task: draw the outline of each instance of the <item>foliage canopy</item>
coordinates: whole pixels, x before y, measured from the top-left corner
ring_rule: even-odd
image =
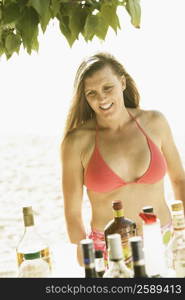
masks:
[[[110,26],[117,33],[117,29],[121,29],[117,11],[118,6],[122,6],[129,14],[131,18],[131,22],[134,27],[139,28],[141,15],[140,0],[0,0],[0,56],[4,54],[8,60],[14,52],[18,53],[22,44],[24,48],[30,55],[33,50],[38,51],[39,47],[39,43],[38,39],[39,27],[44,34],[51,19],[57,19],[59,24],[60,30],[67,40],[71,48],[73,44],[78,38],[80,34],[83,36],[86,42],[91,41],[96,35],[100,40],[105,40],[107,32]]]

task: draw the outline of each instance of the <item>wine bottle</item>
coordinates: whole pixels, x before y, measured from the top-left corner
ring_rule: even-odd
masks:
[[[113,234],[111,234],[107,236],[108,245],[109,261],[108,268],[105,272],[103,276],[103,278],[131,278],[133,277],[133,273],[131,269],[127,267],[124,260],[123,253],[121,238],[121,235],[117,233]]]
[[[146,272],[144,258],[143,245],[142,238],[139,236],[134,236],[136,237],[131,237],[129,240],[131,246],[133,262],[134,277],[136,278],[143,277],[148,277],[147,273]]]
[[[104,253],[100,250],[95,250],[95,269],[98,277],[101,277],[99,278],[103,277],[103,275],[105,271],[105,264],[103,254]]]
[[[31,206],[27,207],[23,207],[23,211],[24,229],[24,233],[16,249],[18,267],[20,267],[23,262],[24,261],[26,256],[24,255],[31,255],[38,252],[40,253],[40,255],[44,261],[48,263],[51,272],[51,260],[50,251],[48,246],[44,239],[40,236],[35,227],[34,222],[34,218],[33,211]]]
[[[95,266],[95,258],[94,249],[93,240],[89,239],[84,239],[80,241],[80,243],[82,248],[83,258],[85,270],[85,278],[94,278],[98,277],[96,273]]]
[[[108,243],[107,239],[108,235],[116,233],[120,233],[121,237],[123,252],[123,256],[125,260],[126,265],[130,268],[132,269],[132,259],[131,250],[129,242],[129,238],[136,235],[136,223],[133,221],[125,217],[124,214],[123,208],[122,201],[114,201],[112,202],[113,214],[114,218],[106,225],[104,229],[104,233],[106,245],[106,249],[108,249]]]
[[[20,265],[18,277],[23,278],[41,278],[50,277],[50,269],[48,263],[42,259],[40,250],[38,252],[26,254],[24,254],[24,260]]]
[[[171,203],[172,218],[173,230],[173,235],[167,247],[166,251],[168,264],[168,267],[171,271],[171,269],[175,271],[175,277],[185,277],[185,219],[183,203],[181,200],[176,200]]]

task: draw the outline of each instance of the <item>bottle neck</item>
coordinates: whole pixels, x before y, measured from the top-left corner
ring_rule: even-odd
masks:
[[[113,214],[114,218],[118,220],[119,219],[124,218],[124,214],[123,209],[119,209],[121,210],[113,210]]]
[[[25,226],[25,233],[27,234],[31,234],[35,232],[35,226],[33,225],[29,226]]]
[[[145,264],[144,265],[144,260],[139,260],[141,261],[134,262],[133,265],[134,273],[134,277],[148,277],[146,273]]]
[[[91,264],[86,264],[85,267],[85,278],[93,278],[97,277],[96,271],[95,268],[95,264],[93,263],[89,263]]]

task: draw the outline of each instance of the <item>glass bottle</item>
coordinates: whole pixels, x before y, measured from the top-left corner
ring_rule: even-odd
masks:
[[[146,273],[144,257],[143,245],[142,238],[139,236],[134,236],[136,237],[131,237],[129,240],[131,247],[132,252],[133,264],[134,277],[137,278],[144,277],[148,277],[148,275]]]
[[[20,266],[19,271],[18,277],[23,278],[41,278],[50,277],[50,269],[48,263],[42,259],[40,251],[38,251],[38,252],[26,254],[24,254],[24,260]]]
[[[151,213],[140,213],[139,215],[142,219],[143,220],[142,224],[143,238],[143,245],[145,261],[146,272],[149,277],[165,277],[166,273],[166,268],[164,252],[164,247],[162,239],[162,235],[160,221],[155,214]]]
[[[127,267],[124,260],[123,253],[121,238],[121,235],[117,233],[113,234],[111,234],[107,236],[108,245],[109,259],[108,269],[105,272],[103,276],[103,278],[131,278],[133,277],[133,273],[131,269]]]
[[[40,252],[40,256],[47,262],[51,271],[51,262],[50,251],[48,246],[44,239],[40,236],[36,230],[34,223],[34,218],[33,211],[31,206],[27,207],[23,207],[23,217],[25,229],[24,228],[24,233],[16,249],[18,267],[20,267],[23,262],[25,259],[25,255],[34,254],[32,253]]]
[[[116,233],[120,233],[121,237],[123,252],[123,256],[125,260],[126,265],[130,268],[132,269],[132,259],[131,250],[129,242],[129,238],[136,235],[136,223],[133,221],[125,217],[124,214],[123,208],[122,201],[114,201],[112,202],[113,214],[114,218],[105,226],[104,233],[106,245],[106,249],[108,249],[108,243],[107,239],[108,235]]]
[[[100,250],[95,250],[95,266],[96,272],[98,277],[103,277],[103,275],[105,271],[105,264],[103,254],[104,253]]]
[[[94,278],[98,277],[96,273],[95,266],[95,260],[94,247],[93,240],[89,239],[84,239],[80,241],[80,242],[82,249],[83,254],[83,258],[85,269],[85,278]]]
[[[167,252],[168,265],[169,269],[171,269],[175,271],[176,277],[185,277],[185,219],[183,203],[181,200],[176,200],[171,203],[172,218],[173,230],[173,235],[167,247],[167,249],[166,254]]]

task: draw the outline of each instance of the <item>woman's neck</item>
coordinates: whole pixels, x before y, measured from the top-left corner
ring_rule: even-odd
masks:
[[[120,111],[119,116],[118,113],[115,117],[109,118],[102,118],[98,116],[96,116],[96,121],[99,128],[110,129],[112,131],[119,131],[123,129],[123,127],[125,127],[131,119],[129,114],[126,108],[124,110]]]

